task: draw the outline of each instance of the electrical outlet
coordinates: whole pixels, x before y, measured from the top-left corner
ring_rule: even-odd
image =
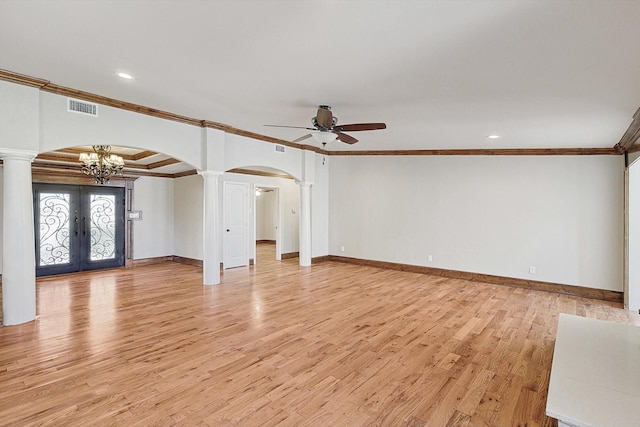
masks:
[[[529,269],[529,273],[532,274],[536,274],[536,267],[534,266],[530,266]]]
[[[345,251],[345,247],[343,246],[340,247],[341,252],[344,252]]]
[[[432,255],[428,255],[428,261],[431,262],[433,261],[433,257]]]

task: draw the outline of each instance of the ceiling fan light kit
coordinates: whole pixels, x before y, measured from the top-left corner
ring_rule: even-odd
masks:
[[[316,142],[323,144],[323,145],[331,142],[337,139],[338,135],[330,131],[316,131],[311,133],[311,135]]]
[[[296,143],[312,137],[315,141],[324,145],[337,139],[348,144],[353,144],[359,141],[357,139],[342,132],[346,131],[348,132],[386,129],[386,123],[365,123],[338,125],[338,119],[332,114],[330,105],[320,105],[317,111],[317,115],[311,119],[313,127],[266,125],[264,126],[306,129],[313,132],[291,141]]]

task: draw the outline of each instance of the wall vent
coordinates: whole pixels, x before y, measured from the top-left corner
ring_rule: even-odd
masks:
[[[83,101],[78,100],[70,98],[67,98],[68,102],[67,103],[67,111],[91,116],[96,117],[98,116],[98,105],[94,103]]]
[[[275,151],[281,153],[285,153],[285,146],[277,144],[275,146]]]

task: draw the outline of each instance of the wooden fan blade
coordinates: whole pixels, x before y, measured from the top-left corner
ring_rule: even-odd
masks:
[[[272,125],[266,124],[262,126],[270,127],[289,128],[301,129],[312,130],[316,130],[315,128],[303,127],[299,126],[295,126],[277,125]]]
[[[318,107],[316,119],[318,126],[324,129],[331,129],[333,125],[333,117],[332,113],[329,108],[331,107],[324,106]]]
[[[295,143],[296,143],[304,140],[308,138],[312,137],[312,134],[308,134],[291,141]]]
[[[359,124],[347,124],[335,126],[334,130],[343,131],[360,131],[375,130],[386,129],[386,123],[361,123]]]
[[[358,142],[358,140],[350,136],[339,131],[335,131],[334,129],[334,134],[335,132],[338,136],[338,138],[337,139],[348,144],[353,144],[357,142]]]

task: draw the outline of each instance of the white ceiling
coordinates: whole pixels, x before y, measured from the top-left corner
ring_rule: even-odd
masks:
[[[595,1],[545,0],[524,1],[290,0],[273,1],[261,0],[197,1],[193,0],[67,1],[0,0],[0,68],[36,77],[61,85],[198,119],[205,119],[289,141],[307,133],[303,130],[268,128],[262,124],[309,126],[318,104],[330,104],[340,123],[387,122],[387,130],[351,133],[361,141],[353,147],[336,141],[326,148],[333,150],[613,147],[620,139],[640,103],[640,0]],[[115,71],[126,71],[136,77],[132,82],[115,77]],[[491,133],[502,135],[500,140],[486,140]]]

